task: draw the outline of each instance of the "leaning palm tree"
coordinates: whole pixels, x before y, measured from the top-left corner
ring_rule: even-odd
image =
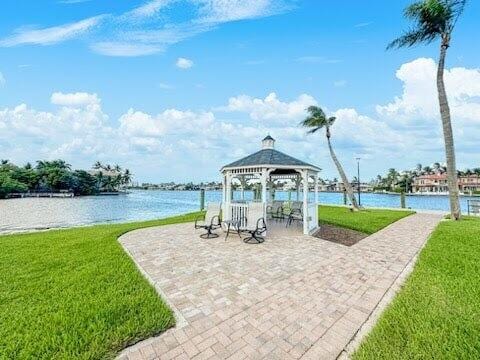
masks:
[[[347,194],[354,209],[358,210],[359,208],[357,201],[354,194],[353,189],[333,149],[331,142],[331,127],[334,123],[336,119],[335,117],[327,117],[324,111],[319,107],[315,106],[311,106],[307,109],[309,116],[301,122],[301,126],[311,129],[306,133],[313,134],[325,127],[327,141],[331,157],[338,171],[344,185]]]
[[[447,51],[450,46],[452,34],[458,19],[464,10],[467,0],[421,0],[413,3],[405,9],[405,17],[415,22],[415,27],[400,37],[389,44],[387,48],[411,47],[420,43],[428,44],[440,38],[440,55],[437,73],[437,86],[441,117],[443,129],[445,146],[447,167],[447,178],[449,191],[451,218],[455,220],[459,219],[461,215],[459,196],[458,180],[456,172],[456,163],[453,134],[451,120],[450,110],[444,83],[444,76],[445,60]]]

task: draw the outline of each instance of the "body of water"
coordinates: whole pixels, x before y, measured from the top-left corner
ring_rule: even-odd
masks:
[[[55,198],[32,198],[0,200],[0,232],[9,232],[85,225],[98,223],[121,222],[155,219],[199,210],[199,191],[157,191],[153,190],[145,191],[132,191],[128,194],[115,196],[79,197],[63,199]],[[448,196],[407,196],[407,206],[413,209],[449,211]],[[400,208],[400,199],[399,195],[377,194],[362,194],[361,198],[363,206]],[[320,202],[324,204],[343,204],[343,193],[319,193]],[[206,202],[221,202],[221,191],[206,191]],[[276,192],[275,197],[281,200],[296,200],[296,193]],[[463,212],[467,209],[467,197],[461,197]],[[245,198],[252,199],[252,192],[245,192]],[[234,197],[239,198],[241,193],[235,192]]]

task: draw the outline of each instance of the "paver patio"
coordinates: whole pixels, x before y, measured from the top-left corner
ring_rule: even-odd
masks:
[[[149,339],[124,350],[119,358],[132,359],[241,359],[245,358],[260,359],[334,359],[338,356],[370,315],[384,295],[422,246],[442,216],[437,214],[416,214],[403,219],[350,247],[299,234],[285,233],[270,234],[262,245],[246,245],[234,234],[225,242],[223,237],[208,240],[200,239],[192,224],[184,224],[142,229],[125,234],[119,240],[140,268],[176,312],[177,325],[159,336]]]

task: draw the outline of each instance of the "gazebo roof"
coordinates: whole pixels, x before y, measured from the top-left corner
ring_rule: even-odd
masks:
[[[234,162],[224,166],[222,169],[231,168],[260,166],[279,166],[283,168],[287,167],[298,168],[308,168],[317,171],[321,171],[318,167],[295,158],[273,148],[274,139],[269,135],[262,141],[263,145],[263,149]]]

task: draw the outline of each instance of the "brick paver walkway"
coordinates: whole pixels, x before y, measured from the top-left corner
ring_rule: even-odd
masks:
[[[261,245],[247,245],[232,235],[226,243],[223,238],[203,240],[193,230],[192,224],[165,226],[134,231],[121,237],[120,242],[157,289],[175,310],[177,317],[177,326],[154,338],[147,340],[125,350],[119,357],[131,359],[241,359],[245,358],[290,359],[333,359],[337,357],[375,308],[387,290],[419,250],[440,219],[441,215],[417,214],[401,220],[351,247],[347,247],[307,236],[286,234],[271,236]]]

